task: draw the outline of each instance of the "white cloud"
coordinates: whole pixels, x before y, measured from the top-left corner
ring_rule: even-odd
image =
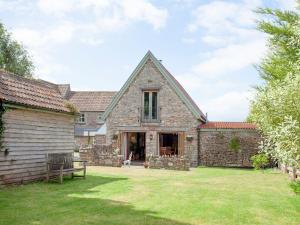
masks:
[[[187,44],[191,44],[196,42],[196,40],[197,39],[193,38],[184,37],[183,39],[182,37],[182,42]]]
[[[55,50],[72,41],[78,41],[87,45],[94,46],[98,46],[104,43],[106,34],[112,32],[117,32],[135,23],[141,22],[149,24],[153,29],[158,30],[165,26],[168,15],[168,10],[156,6],[147,0],[126,0],[122,1],[116,0],[40,0],[32,1],[20,0],[4,1],[0,0],[0,11],[5,10],[13,11],[16,16],[26,12],[26,16],[31,15],[38,16],[41,20],[46,19],[47,24],[43,24],[43,27],[37,27],[41,24],[36,20],[36,27],[32,26],[25,26],[23,22],[18,26],[14,27],[12,31],[15,38],[26,46],[30,53],[36,66],[36,72],[42,78],[46,78],[52,81],[57,74],[63,74],[70,69],[61,63],[56,61],[54,57]]]
[[[264,54],[266,50],[264,38],[251,41],[237,44],[232,44],[212,51],[210,57],[204,60],[197,65],[193,67],[193,72],[202,76],[208,77],[218,77],[220,80],[220,76],[225,75],[231,72],[234,72],[259,62]]]
[[[228,92],[223,95],[210,100],[205,104],[203,104],[203,108],[208,112],[208,119],[211,120],[215,120],[216,117],[219,121],[225,120],[236,121],[245,120],[248,114],[249,108],[249,99],[251,96],[251,92],[247,91],[237,92],[239,91],[230,91],[232,92]]]
[[[196,97],[204,111],[208,111],[210,119],[219,120],[240,120],[245,119],[248,113],[249,98],[249,92],[246,85],[242,79],[237,79],[234,83],[229,77],[237,76],[239,72],[252,67],[252,65],[258,63],[266,51],[265,40],[265,36],[256,30],[255,25],[256,16],[253,10],[263,5],[263,0],[224,1],[216,0],[198,5],[192,14],[193,20],[187,25],[186,30],[188,34],[194,38],[198,36],[205,46],[205,51],[200,52],[201,59],[184,74],[176,77],[192,93],[197,92],[200,97]]]
[[[168,15],[168,11],[166,9],[162,9],[155,6],[147,0],[121,0],[123,1],[115,0],[67,0],[63,1],[59,0],[38,0],[38,6],[41,11],[47,14],[59,17],[70,15],[70,13],[79,13],[83,14],[85,13],[94,19],[93,25],[101,29],[105,28],[110,30],[114,28],[119,29],[117,28],[122,27],[134,22],[142,21],[148,23],[153,26],[154,29],[159,29],[165,26]]]
[[[294,10],[296,8],[297,4],[297,0],[277,0],[278,4],[279,2],[280,7],[285,9],[288,10]]]

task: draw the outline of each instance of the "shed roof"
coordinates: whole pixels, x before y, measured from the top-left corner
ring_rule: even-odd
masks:
[[[59,91],[57,85],[52,83],[40,80],[30,79],[19,76],[0,69],[0,99],[5,102],[13,104],[17,104],[24,105],[36,108],[40,108],[50,110],[52,111],[69,112],[68,108],[65,105],[64,100]]]
[[[204,124],[200,124],[199,127],[199,128],[204,129],[256,129],[256,125],[254,123],[242,122],[213,122],[211,121]]]
[[[117,92],[113,91],[71,91],[68,96],[68,100],[74,104],[80,112],[81,111],[105,111],[106,108],[110,103],[113,98]]]

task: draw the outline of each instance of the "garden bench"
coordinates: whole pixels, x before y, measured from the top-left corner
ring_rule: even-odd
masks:
[[[78,159],[79,160],[75,159],[74,160],[73,153],[50,153],[46,155],[46,160],[47,168],[46,181],[49,182],[49,180],[58,179],[59,183],[63,183],[63,176],[66,175],[71,175],[72,179],[75,177],[81,177],[85,178],[86,174],[86,161]],[[81,167],[74,167],[74,162],[79,162],[81,163]],[[83,171],[83,175],[76,175],[73,173],[77,172],[81,172],[79,171]]]

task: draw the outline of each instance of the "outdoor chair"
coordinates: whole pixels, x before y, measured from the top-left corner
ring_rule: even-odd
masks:
[[[128,160],[124,160],[124,166],[128,165],[130,168],[131,163],[131,159],[132,159],[133,152],[131,152],[128,158]]]

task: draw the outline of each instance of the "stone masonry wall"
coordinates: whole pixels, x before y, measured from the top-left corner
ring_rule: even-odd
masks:
[[[87,160],[89,166],[103,166],[120,167],[122,166],[123,158],[121,155],[118,155],[114,154],[113,150],[111,146],[112,145],[93,145],[92,147],[80,149],[80,158],[83,160]]]
[[[146,155],[158,155],[158,132],[185,132],[185,135],[193,136],[193,140],[189,142],[185,140],[185,155],[189,157],[193,166],[197,166],[198,162],[197,139],[197,127],[199,123],[197,119],[189,110],[165,79],[155,66],[151,60],[149,60],[126,91],[123,96],[107,118],[106,122],[107,128],[107,144],[112,144],[113,140],[112,139],[113,135],[122,132],[127,132],[131,131],[140,132],[146,132]],[[152,87],[158,88],[158,102],[160,110],[159,114],[161,122],[154,124],[141,123],[142,97],[143,89]],[[151,141],[150,135],[153,137]]]
[[[243,167],[252,167],[251,163],[250,158],[258,152],[258,144],[261,139],[260,133],[256,130],[248,129],[203,129],[200,132],[200,144],[199,161],[200,165],[208,166]],[[237,137],[240,142],[240,150],[236,152],[228,146],[233,137]]]
[[[154,157],[149,157],[149,161],[148,159],[149,164],[149,168],[154,169],[160,169],[179,170],[188,171],[190,168],[190,160],[187,158],[183,157],[171,156],[172,157],[166,156],[156,156]]]

